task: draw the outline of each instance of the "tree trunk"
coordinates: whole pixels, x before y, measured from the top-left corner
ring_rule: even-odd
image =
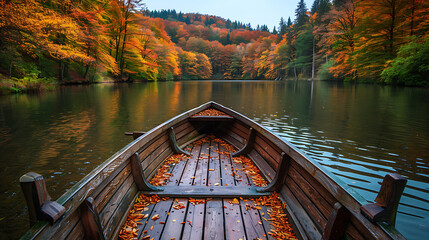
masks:
[[[64,63],[63,75],[63,79],[64,79],[64,75],[66,72],[66,76],[69,76],[68,72],[69,74],[69,60],[66,60]]]
[[[315,38],[313,35],[313,40],[312,44],[313,44],[312,48],[313,52],[312,61],[312,75],[311,79],[314,80],[315,64]]]
[[[294,64],[294,72],[295,80],[298,80],[297,75],[295,63]]]
[[[120,60],[120,75],[122,81],[124,66],[124,54],[126,43],[125,44],[127,32],[127,24],[125,23],[124,37],[123,39],[121,55]]]
[[[10,62],[9,73],[9,79],[13,78],[12,77],[12,69],[13,61]]]
[[[89,64],[87,64],[86,67],[84,75],[84,79],[88,78],[87,77],[87,75],[89,71]]]
[[[59,79],[62,84],[63,81],[63,62],[60,58],[59,63]]]
[[[414,34],[414,24],[415,12],[416,4],[416,0],[412,0],[411,16],[410,19],[411,17],[410,30],[410,36],[413,36]]]
[[[119,52],[120,38],[120,31],[117,32],[119,32],[117,36],[116,38],[115,36],[116,45],[115,60],[117,63],[118,61]]]
[[[127,21],[128,17],[126,17],[125,20],[124,31],[124,35],[122,44],[122,48],[120,60],[120,77],[122,81],[124,66],[124,53],[126,44],[127,30]],[[125,12],[126,16],[127,16],[128,12]]]
[[[394,54],[394,31],[396,23],[396,8],[395,1],[392,1],[391,10],[391,22],[389,30],[389,41],[390,39],[389,47],[390,55],[393,56]]]

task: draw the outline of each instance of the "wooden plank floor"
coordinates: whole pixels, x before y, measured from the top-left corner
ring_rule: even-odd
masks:
[[[138,239],[170,240],[175,239],[214,239],[218,240],[229,239],[233,240],[246,239],[274,239],[268,233],[271,226],[268,222],[264,222],[264,215],[268,218],[265,207],[260,210],[247,207],[245,205],[253,206],[253,201],[237,198],[241,204],[232,204],[233,199],[210,198],[204,199],[206,203],[194,204],[187,198],[170,199],[151,206],[146,213],[150,215],[147,222],[140,229]],[[218,152],[226,152],[225,147],[216,140],[210,140],[199,145],[189,145],[186,149],[193,155],[186,161],[181,161],[170,168],[172,175],[166,185],[172,186],[179,185],[204,185],[217,187],[239,185],[252,185],[252,182],[245,173],[241,171],[241,166],[233,162],[229,154],[222,154]],[[182,209],[172,208],[179,203],[183,203],[186,207]],[[160,219],[154,220],[150,219],[158,213]]]

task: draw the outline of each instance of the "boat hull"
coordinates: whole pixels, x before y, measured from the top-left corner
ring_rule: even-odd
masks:
[[[35,223],[21,239],[71,239],[90,238],[88,231],[100,231],[92,238],[105,239],[117,238],[122,224],[126,221],[128,212],[139,193],[154,194],[173,197],[213,197],[225,198],[237,196],[256,197],[270,194],[273,189],[277,190],[282,200],[297,237],[301,239],[314,239],[342,237],[346,236],[356,239],[403,239],[402,235],[392,227],[386,224],[373,223],[361,213],[361,208],[369,203],[348,186],[294,146],[280,138],[252,120],[232,110],[214,102],[209,102],[162,123],[157,127],[145,133],[135,134],[136,139],[112,156],[86,176],[56,201],[65,208],[65,214],[58,220],[51,224],[41,220]],[[268,188],[248,187],[224,187],[210,190],[210,188],[188,186],[181,189],[177,187],[166,187],[160,192],[145,181],[152,178],[168,157],[175,153],[186,152],[183,148],[192,142],[213,133],[223,139],[251,159],[261,172],[265,179],[276,184]],[[229,117],[195,117],[196,114],[211,107],[226,113]],[[88,230],[88,221],[94,225]],[[338,226],[339,219],[345,219]],[[133,160],[138,166],[132,164]]]

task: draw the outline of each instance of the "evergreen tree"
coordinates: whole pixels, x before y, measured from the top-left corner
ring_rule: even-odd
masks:
[[[290,17],[288,17],[288,21],[286,25],[288,27],[292,26],[292,22]]]
[[[178,21],[183,22],[184,20],[184,18],[182,12],[179,12],[177,19]]]
[[[191,24],[191,22],[189,16],[186,16],[185,20],[183,21],[187,24]]]
[[[226,45],[231,44],[230,33],[230,32],[229,30],[226,36]]]
[[[343,6],[348,0],[333,0],[333,3],[332,3],[334,7],[338,8],[339,7]]]
[[[316,13],[319,8],[320,4],[320,1],[322,0],[314,0],[311,10],[312,15],[313,14]]]
[[[261,31],[269,32],[269,30],[268,26],[264,24],[264,25],[261,26]]]
[[[277,42],[278,43],[282,40],[283,36],[286,32],[287,28],[287,26],[283,18],[284,17],[281,17],[279,25],[279,29],[278,33]],[[289,19],[290,21],[290,18]]]
[[[317,12],[319,19],[324,15],[329,12],[331,8],[331,4],[330,0],[319,0],[319,3],[317,8],[315,12]],[[313,10],[312,13],[314,13]]]
[[[295,11],[295,17],[296,15],[295,23],[298,29],[305,25],[308,21],[308,16],[307,14],[308,10],[304,0],[300,0],[298,3],[297,8]]]
[[[272,34],[277,35],[278,33],[275,26],[274,25],[272,32]]]

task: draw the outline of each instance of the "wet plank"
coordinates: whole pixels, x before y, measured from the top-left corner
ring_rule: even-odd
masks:
[[[146,218],[139,221],[143,224],[139,225],[138,226],[138,230],[137,232],[139,240],[140,238],[141,237],[145,227],[147,224],[149,218]],[[150,204],[147,208],[147,210],[142,211],[142,214],[148,214],[150,217],[152,214],[153,210],[155,206],[155,204]]]
[[[267,180],[270,181],[274,178],[276,174],[276,170],[275,170],[265,161],[263,159],[256,150],[253,150],[248,153],[249,158],[251,158],[255,164],[256,164],[263,175],[264,176],[266,176]]]
[[[258,238],[263,239],[267,239],[265,236],[267,235],[263,225],[262,224],[262,219],[258,210],[253,208],[254,206],[254,202],[247,199],[240,199],[240,208],[242,216],[242,220],[245,228],[247,239],[254,239]],[[241,177],[242,181],[238,181],[237,184],[238,186],[243,185],[241,186],[253,185],[250,178]],[[242,176],[242,172],[244,174],[241,170],[241,164],[232,163],[235,167],[240,176]],[[271,228],[271,225],[268,225],[267,231]]]
[[[103,210],[99,212],[99,215],[102,227],[104,228],[106,227],[108,222],[112,216],[118,206],[121,202],[124,197],[127,193],[127,192],[133,184],[133,179],[131,175],[130,175],[115,193],[103,209]]]
[[[209,156],[209,144],[211,143],[205,142],[201,145],[201,149],[195,174],[194,185],[207,185],[208,160]]]
[[[314,204],[305,194],[291,178],[287,177],[286,182],[286,184],[299,201],[303,208],[314,222],[319,230],[321,233],[326,226],[327,220]]]
[[[269,230],[271,229],[271,225],[262,225],[263,219],[262,219],[258,210],[258,209],[253,208],[255,207],[254,202],[250,200],[244,199],[245,200],[240,200],[241,209],[243,221],[246,233],[247,239],[254,239],[258,238],[262,239],[266,239],[267,234],[265,229]]]
[[[294,179],[294,180],[302,191],[308,196],[315,205],[322,213],[325,217],[327,219],[328,219],[333,207],[329,204],[323,196],[312,186],[293,168],[291,168],[289,172],[290,178]]]
[[[223,204],[222,199],[214,199],[212,200],[208,200],[206,204],[205,214],[204,237],[205,240],[220,240],[225,239],[224,236],[224,225],[223,208]]]
[[[100,194],[94,198],[94,204],[96,207],[96,209],[99,213],[105,207],[107,203],[110,199],[115,193],[118,189],[125,181],[130,176],[131,172],[131,168],[130,164],[127,164],[125,168],[106,186]]]
[[[161,222],[165,222],[168,216],[168,212],[169,212],[172,205],[173,199],[170,198],[169,200],[163,201],[160,202],[155,205],[153,210],[144,228],[143,232],[146,231],[141,237],[146,237],[144,236],[150,235],[150,239],[158,240],[161,236],[165,225]],[[151,219],[158,214],[159,219],[153,220],[155,219]]]
[[[235,185],[235,181],[232,170],[232,165],[231,161],[230,154],[219,154],[220,162],[220,169],[222,181],[222,186],[233,186]],[[227,152],[225,148],[225,147],[220,144],[219,148],[220,152],[226,153]]]
[[[270,218],[268,212],[268,208],[265,206],[261,206],[260,205],[261,209],[257,211],[259,212],[261,220],[260,221],[261,222],[263,227],[266,232],[266,239],[270,240],[274,240],[275,238],[268,234],[272,228],[272,224],[271,226],[269,221],[266,221]],[[259,226],[259,221],[258,223]]]
[[[313,239],[321,239],[322,236],[321,233],[315,225],[312,220],[302,206],[300,202],[286,185],[284,185],[280,193],[282,197],[286,202],[289,209],[288,211],[291,217],[295,222],[295,223],[300,225],[298,229],[301,229],[303,234],[305,234],[304,238]]]
[[[183,175],[181,176],[180,185],[193,185],[195,176],[195,172],[197,167],[198,161],[200,155],[201,145],[196,145],[198,146],[194,146],[190,152],[191,152],[191,157],[186,163],[186,165],[184,169]]]
[[[212,140],[209,148],[210,148],[208,164],[208,178],[207,185],[210,186],[221,186],[221,180],[220,163],[218,149],[218,143]]]
[[[111,218],[109,220],[104,230],[105,235],[107,239],[111,239],[117,236],[119,232],[120,228],[125,221],[133,200],[136,196],[138,191],[137,187],[134,183],[128,190],[122,199],[113,213]]]
[[[180,239],[185,240],[202,239],[203,235],[204,227],[204,222],[205,210],[206,204],[198,204],[194,205],[190,203],[189,202],[187,209],[187,213],[185,221],[185,225],[183,231],[182,238]]]
[[[139,157],[141,162],[146,158],[156,149],[160,146],[165,143],[168,143],[168,137],[167,133],[165,133],[153,140],[152,139],[152,143],[150,143],[144,146],[142,150],[139,153]]]
[[[53,236],[53,239],[64,239],[72,234],[76,234],[74,232],[76,228],[81,229],[83,232],[82,223],[80,220],[80,216],[76,213],[74,213],[72,218],[69,219],[69,224],[67,228],[62,229],[62,231],[60,231],[56,232]]]
[[[205,204],[194,205],[188,202],[186,210],[187,211],[181,239],[186,240],[198,239],[202,239],[203,235],[204,225],[204,220]],[[188,161],[184,170],[180,183],[181,186],[188,186],[193,185],[195,176],[196,169],[200,155],[202,147],[201,145],[197,145],[192,148],[191,155],[192,156]]]
[[[78,222],[78,223],[73,229],[69,235],[64,239],[69,240],[84,239],[84,231],[83,226],[81,222]],[[55,237],[51,239],[61,239],[59,238],[55,238]]]
[[[181,233],[182,233],[182,229],[184,226],[186,212],[186,208],[182,209],[175,209],[174,207],[182,204],[185,206],[189,205],[188,204],[188,199],[186,198],[177,198],[173,200],[173,203],[169,212],[162,235],[161,239],[169,240],[174,238],[175,239],[180,239]]]
[[[321,183],[318,181],[309,173],[301,166],[295,161],[291,161],[291,166],[290,170],[294,169],[298,173],[315,189],[319,192],[321,196],[323,196],[330,206],[333,207],[337,200],[335,198],[327,189],[323,187]]]
[[[186,213],[186,208],[188,204],[188,198],[177,198],[173,200],[170,210],[169,210],[167,218],[165,222],[165,226],[160,239],[170,240],[171,239],[180,239],[180,238],[184,224],[183,223],[185,219]],[[172,180],[167,183],[168,186],[176,186],[182,183],[181,179],[188,161],[195,160],[192,156],[191,159],[187,159],[187,161],[181,161],[175,165],[171,172],[174,175],[169,179]],[[182,204],[185,208],[178,209]]]
[[[190,202],[188,198],[170,199],[151,206],[147,211],[150,215],[139,228],[139,240],[145,236],[150,235],[150,239],[206,239],[253,239],[257,238],[264,239],[272,239],[267,233],[271,228],[268,222],[264,226],[261,214],[267,214],[266,211],[253,208],[253,201],[238,198],[239,204],[231,204],[234,198],[216,199],[208,199],[206,203],[194,205]],[[167,185],[170,186],[190,186],[194,185],[201,186],[214,186],[217,182],[220,186],[247,186],[252,184],[251,180],[245,173],[241,171],[242,166],[233,162],[229,154],[220,154],[226,151],[224,146],[213,140],[210,142],[203,142],[203,144],[198,146],[187,146],[192,155],[187,161],[181,161],[173,166],[170,171],[173,175]],[[182,203],[186,207],[182,209],[174,209],[178,202]],[[159,214],[160,219],[156,220],[151,219],[155,214]],[[252,156],[261,157],[258,154]]]
[[[246,233],[244,228],[242,214],[241,216],[240,202],[237,197],[235,200],[239,204],[234,204],[234,198],[224,198],[223,201],[224,210],[225,226],[225,231],[226,239],[245,239]],[[232,173],[235,179],[235,185],[247,185],[249,182],[246,174],[241,171],[242,167],[241,163],[235,163],[230,157],[230,161],[232,166]]]
[[[245,239],[246,235],[241,214],[240,205],[238,204],[233,204],[233,199],[230,199],[227,198],[223,199],[224,212],[225,224],[225,233],[226,239],[234,240],[239,239]]]

